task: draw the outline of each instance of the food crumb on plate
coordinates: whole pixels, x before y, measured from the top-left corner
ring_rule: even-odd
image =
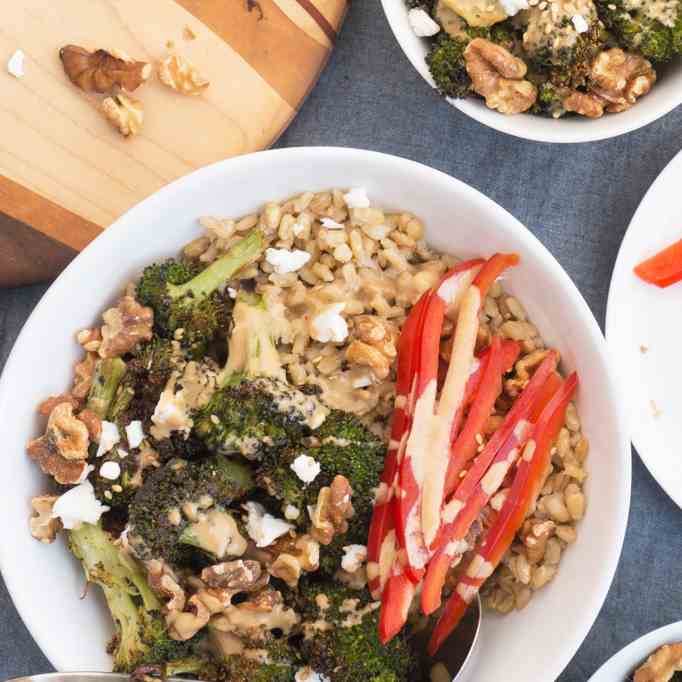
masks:
[[[650,400],[650,406],[654,417],[658,417],[662,415],[662,412],[658,407],[654,399]]]
[[[645,354],[648,352],[649,348],[645,345],[640,345],[639,349],[641,354]]]
[[[24,64],[25,54],[21,49],[17,49],[10,58],[7,64],[7,71],[13,76],[18,79],[24,77],[25,73]]]

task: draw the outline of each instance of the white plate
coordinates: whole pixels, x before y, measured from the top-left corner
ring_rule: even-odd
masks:
[[[0,381],[0,409],[6,481],[0,500],[0,516],[3,520],[0,566],[17,608],[43,651],[58,670],[107,670],[111,663],[103,648],[112,629],[96,589],[82,602],[83,577],[75,560],[60,546],[43,546],[28,535],[29,498],[45,489],[46,480],[24,452],[26,441],[37,434],[40,425],[34,409],[40,400],[69,386],[73,362],[79,357],[74,332],[95,322],[99,313],[135,273],[151,260],[177,252],[181,245],[200,234],[195,218],[202,215],[241,215],[257,209],[268,199],[286,197],[301,190],[363,185],[376,205],[413,211],[425,220],[429,240],[437,247],[467,255],[516,250],[523,263],[511,273],[506,284],[522,300],[547,340],[559,347],[566,369],[578,369],[582,381],[577,403],[594,452],[589,458],[588,505],[577,543],[568,550],[554,584],[538,593],[525,610],[503,618],[484,618],[479,664],[473,676],[478,682],[505,680],[546,682],[558,675],[576,651],[597,616],[611,582],[621,550],[629,505],[630,479],[629,443],[620,396],[609,364],[605,344],[590,310],[565,272],[539,241],[506,211],[470,187],[433,169],[396,157],[350,149],[311,148],[277,150],[237,158],[205,168],[166,187],[127,213],[72,262],[42,299],[22,331]]]
[[[657,69],[659,78],[649,94],[642,98],[628,111],[595,119],[588,119],[580,116],[557,119],[526,114],[514,115],[503,115],[489,108],[480,100],[471,98],[465,99],[447,99],[448,102],[468,116],[496,130],[525,139],[543,142],[566,143],[588,142],[611,138],[637,129],[650,123],[666,114],[682,102],[682,58],[677,58],[670,64]],[[416,36],[408,24],[406,0],[382,0],[383,8],[390,26],[401,48],[413,66],[432,88],[436,88],[425,60],[429,47],[429,41]],[[402,63],[395,66],[402,69]]]
[[[659,628],[645,635],[630,644],[612,657],[592,676],[588,682],[629,682],[635,670],[657,649],[663,645],[682,641],[682,621]]]
[[[680,202],[680,188],[682,184],[682,152],[670,162],[645,195],[631,222],[619,251],[610,286],[606,320],[606,337],[625,386],[633,442],[640,456],[654,477],[673,500],[682,508],[682,452],[679,446],[682,440],[682,364],[680,357],[682,330],[682,283],[663,289],[644,283],[633,272],[634,266],[682,237],[682,206]]]

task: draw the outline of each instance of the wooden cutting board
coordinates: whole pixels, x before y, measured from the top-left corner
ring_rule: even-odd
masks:
[[[105,228],[128,209],[169,182],[213,161],[269,147],[288,125],[319,76],[329,56],[350,0],[20,0],[3,6],[0,39],[0,209],[8,218],[0,217],[0,286],[48,279]],[[140,60],[155,62],[168,54],[168,46],[192,60],[212,83],[200,97],[185,97],[162,85],[155,76],[133,93],[146,107],[143,132],[125,140],[102,116],[94,97],[81,92],[65,77],[58,54],[61,46],[72,43],[91,49],[118,49]],[[17,48],[26,54],[24,78],[16,79],[3,67]]]

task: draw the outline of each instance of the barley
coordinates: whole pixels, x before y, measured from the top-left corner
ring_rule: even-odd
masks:
[[[566,425],[571,432],[578,432],[580,429],[580,421],[577,412],[576,407],[574,402],[570,402],[566,409],[565,421]]]
[[[571,518],[576,521],[582,519],[585,511],[585,497],[576,484],[572,483],[569,484],[564,492],[566,506]]]
[[[567,544],[572,544],[577,538],[577,534],[576,530],[573,526],[567,525],[558,525],[556,528],[556,534],[559,539]]]
[[[334,250],[333,255],[335,259],[341,263],[349,263],[353,257],[353,253],[348,245],[344,243],[338,246]]]
[[[505,302],[507,307],[512,316],[517,320],[522,321],[527,321],[527,315],[524,309],[520,303],[516,298],[512,297],[506,297]]]

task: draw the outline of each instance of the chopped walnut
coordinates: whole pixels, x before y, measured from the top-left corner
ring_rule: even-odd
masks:
[[[44,495],[35,497],[31,500],[32,512],[32,516],[30,520],[31,535],[35,538],[46,544],[50,544],[55,540],[57,531],[61,528],[61,523],[60,519],[51,517],[54,504],[58,497],[53,495]]]
[[[102,100],[101,109],[106,117],[119,131],[124,137],[134,136],[139,133],[142,127],[144,119],[144,107],[141,101],[121,93]]]
[[[104,93],[111,92],[114,87],[118,86],[129,92],[133,91],[150,77],[152,69],[151,64],[145,62],[132,60],[129,56],[117,51],[108,51],[101,49],[91,52],[81,47],[73,45],[67,45],[61,49],[59,54],[66,75],[74,84],[83,90]]]
[[[521,536],[522,541],[526,548],[526,553],[528,560],[531,564],[537,563],[543,559],[545,555],[545,550],[549,539],[555,532],[556,525],[553,521],[549,520],[542,522],[527,520],[522,527]]]
[[[84,423],[87,429],[90,440],[95,442],[99,442],[102,429],[102,421],[96,413],[88,409],[84,409],[76,416],[80,421]]]
[[[282,537],[270,549],[274,558],[268,562],[268,570],[270,574],[285,581],[292,588],[296,586],[302,572],[309,572],[316,571],[319,567],[319,542],[307,533],[299,537]]]
[[[95,372],[97,357],[95,353],[87,352],[83,360],[76,364],[74,368],[74,384],[71,392],[73,396],[79,399],[85,399],[90,391]]]
[[[199,597],[198,595],[193,595],[188,601],[186,606],[187,610],[183,611],[176,610],[170,611],[166,614],[166,622],[168,626],[169,636],[173,639],[179,641],[185,641],[190,639],[209,622],[211,615],[209,610]]]
[[[89,436],[87,426],[74,415],[72,405],[68,403],[59,403],[52,411],[48,420],[46,435],[50,443],[62,457],[68,460],[84,460],[88,457]]]
[[[51,396],[40,403],[38,409],[39,414],[43,416],[49,416],[55,407],[60,404],[67,403],[71,405],[73,409],[77,409],[80,405],[81,401],[72,394],[67,393],[54,396]]]
[[[667,644],[657,649],[635,673],[634,678],[634,682],[667,682],[673,678],[675,672],[682,671],[682,642]]]
[[[84,329],[78,332],[76,339],[83,349],[89,352],[95,352],[98,350],[101,340],[101,333],[99,328],[92,328],[90,329]]]
[[[158,66],[158,72],[161,82],[176,91],[186,95],[198,95],[208,88],[210,81],[206,79],[195,65],[182,55],[175,54],[169,55],[160,62]]]
[[[153,314],[152,309],[141,305],[131,296],[127,295],[120,299],[116,306],[107,310],[103,315],[104,324],[102,328],[102,335],[103,339],[99,349],[99,355],[103,358],[118,357],[132,350],[138,342],[151,340],[152,336]]]
[[[29,442],[27,446],[27,451],[30,458],[38,464],[44,473],[52,476],[57,483],[64,485],[78,484],[87,471],[87,460],[69,460],[62,457],[46,436],[42,436]]]
[[[254,591],[263,588],[269,581],[267,574],[263,572],[259,562],[252,560],[234,560],[213,565],[204,569],[201,574],[202,580],[211,587],[227,588],[235,593]]]
[[[329,487],[325,486],[319,490],[316,506],[310,510],[312,525],[310,535],[321,544],[326,545],[330,544],[335,534],[342,534],[348,531],[348,519],[353,517],[354,511],[351,500],[352,494],[352,489],[348,481],[344,476],[337,475]]]
[[[504,381],[505,394],[513,398],[517,397],[526,385],[532,374],[542,362],[548,354],[548,350],[535,350],[517,361],[515,365],[515,376]]]
[[[382,380],[386,378],[397,355],[396,345],[398,336],[398,332],[394,324],[377,316],[371,315],[362,315],[355,318],[354,335],[356,339],[352,341],[346,351],[346,358],[350,364],[370,367],[377,379]]]
[[[537,90],[532,83],[524,79],[527,69],[523,61],[515,57],[503,47],[481,38],[475,38],[468,45],[464,53],[466,70],[472,81],[473,90],[484,97],[488,107],[505,114],[514,114],[526,111],[533,105],[537,97]]]
[[[602,116],[604,112],[604,101],[599,97],[590,93],[586,93],[574,90],[563,100],[563,108],[568,112],[573,112],[589,118],[598,118]]]
[[[175,574],[170,566],[163,560],[152,559],[145,562],[145,566],[147,570],[147,580],[150,587],[155,594],[165,600],[165,604],[164,608],[168,611],[180,611],[184,610],[186,602],[186,597],[184,589],[180,586],[178,578]]]
[[[619,48],[613,48],[600,53],[593,62],[590,73],[591,81],[590,91],[605,101],[606,112],[615,113],[624,111],[632,107],[636,102],[638,98],[648,93],[656,80],[656,73],[649,61],[638,55],[627,53]]]

